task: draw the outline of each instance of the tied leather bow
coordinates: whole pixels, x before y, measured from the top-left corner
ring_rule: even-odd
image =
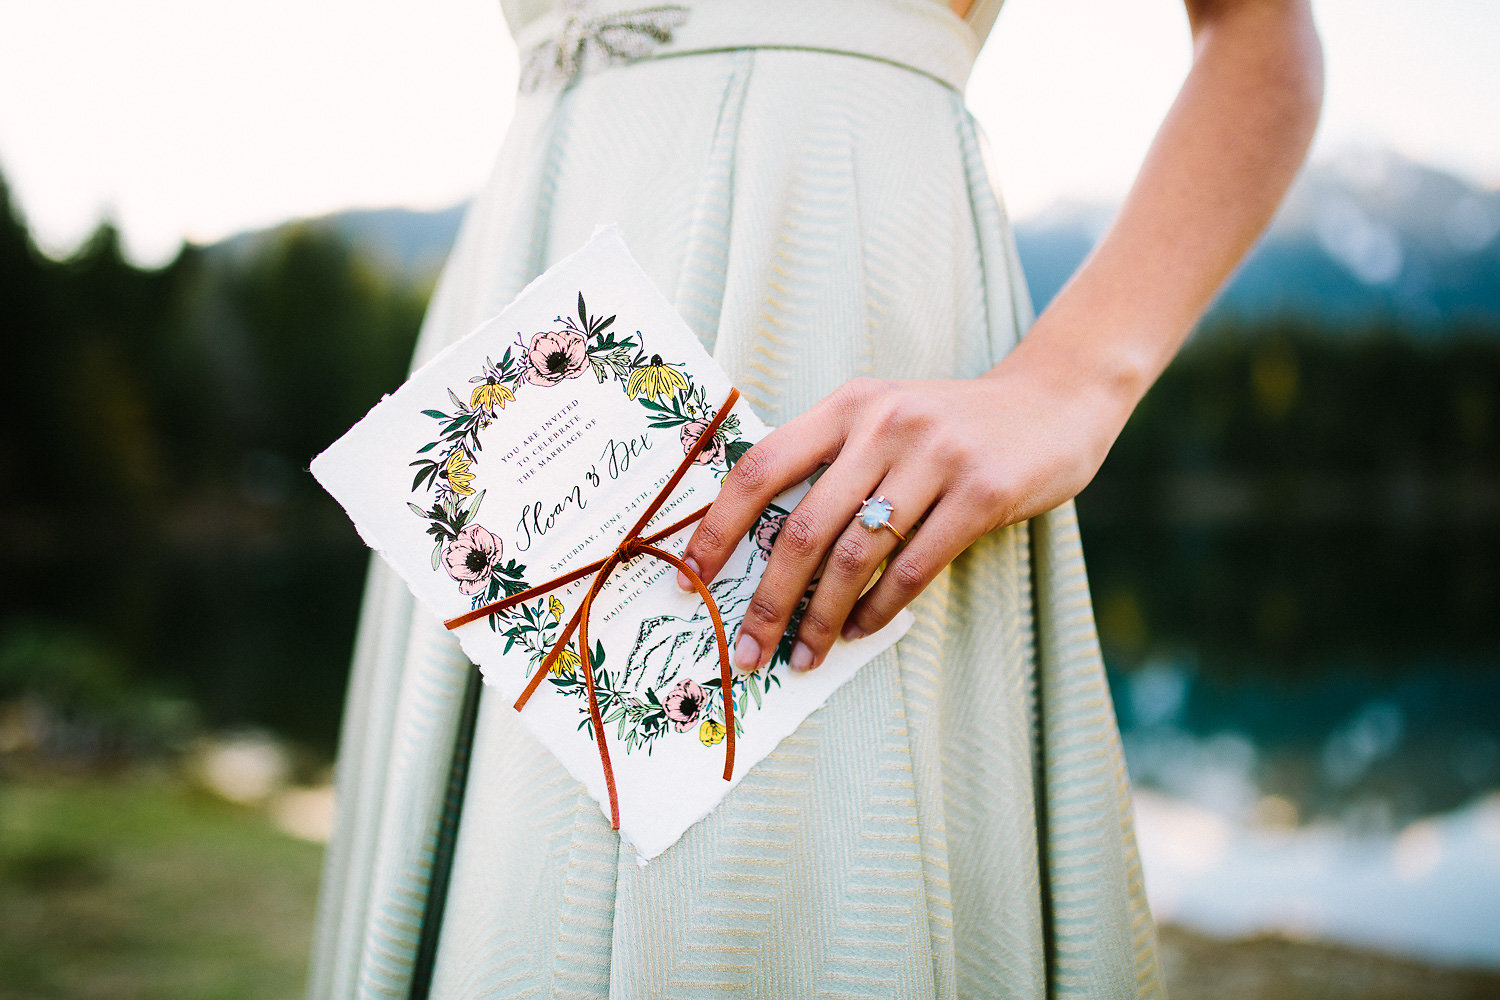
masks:
[[[579,668],[583,672],[590,714],[608,794],[613,829],[620,829],[617,792],[595,687],[588,640],[588,623],[591,606],[613,570],[639,555],[648,555],[669,563],[683,573],[703,599],[713,624],[720,663],[720,677],[724,706],[726,755],[723,778],[731,781],[735,754],[735,726],[729,653],[722,617],[705,582],[687,562],[654,544],[703,518],[709,508],[705,506],[684,518],[646,537],[640,534],[661,507],[724,422],[738,398],[738,390],[731,388],[727,399],[688,450],[680,464],[631,529],[624,535],[611,555],[578,568],[569,573],[446,621],[449,631],[543,595],[593,574],[594,579],[585,597],[515,703],[515,710],[521,710],[567,645],[576,628],[579,632]]]

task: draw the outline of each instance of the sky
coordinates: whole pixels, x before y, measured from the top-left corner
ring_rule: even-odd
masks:
[[[130,255],[145,264],[168,260],[183,240],[210,242],[245,229],[352,207],[445,207],[471,196],[484,182],[510,114],[516,61],[495,0],[0,0],[0,165],[26,220],[45,249],[63,255],[107,217],[122,229]],[[1168,0],[1009,0],[974,71],[967,96],[994,149],[994,169],[1013,215],[1024,218],[1059,200],[1112,200],[1124,191],[1190,60],[1189,38],[1181,4]],[[1500,85],[1500,3],[1485,0],[1313,0],[1328,59],[1328,90],[1314,158],[1384,146],[1494,188],[1500,183]]]

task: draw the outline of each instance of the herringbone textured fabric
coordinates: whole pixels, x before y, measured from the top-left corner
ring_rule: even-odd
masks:
[[[837,693],[684,839],[644,869],[619,844],[599,809],[498,698],[482,698],[432,986],[435,998],[761,998],[1154,997],[1163,994],[1133,840],[1128,788],[1092,619],[1072,506],[982,538],[915,602],[912,632]],[[426,322],[418,362],[498,311],[531,277],[584,242],[598,222],[618,222],[633,252],[769,423],[784,422],[851,377],[926,378],[977,376],[1011,349],[1030,317],[1005,217],[984,172],[981,142],[954,86],[883,58],[783,47],[704,53],[613,67],[522,98],[492,181],[468,216]],[[367,595],[338,775],[340,828],[327,860],[311,997],[406,997],[409,993],[467,668],[449,637],[377,565]],[[809,20],[861,17],[899,40],[909,10],[930,0],[809,0]],[[703,0],[688,13],[696,18],[732,0]]]

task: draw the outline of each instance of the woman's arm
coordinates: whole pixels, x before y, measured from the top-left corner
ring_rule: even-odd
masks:
[[[685,550],[704,578],[711,580],[772,497],[826,465],[824,473],[784,524],[736,642],[736,663],[757,668],[769,658],[820,565],[820,584],[801,620],[791,665],[802,670],[817,666],[840,633],[850,638],[882,627],[980,534],[1051,509],[1075,495],[1091,480],[1134,407],[1179,347],[1216,292],[1265,227],[1304,158],[1316,124],[1322,91],[1321,52],[1306,0],[1185,0],[1195,46],[1192,66],[1110,231],[1013,351],[981,379],[928,382],[855,380],[769,436],[740,459]],[[926,512],[924,523],[898,552],[893,534],[867,531],[851,522],[864,498],[881,492],[897,506],[891,524],[905,533]],[[860,595],[887,556],[891,562],[874,587]]]
[[[1047,355],[1115,388],[1128,414],[1171,359],[1211,299],[1266,226],[1305,157],[1316,123],[1322,95],[1322,56],[1306,0],[1186,0],[1195,49],[1193,66],[1163,123],[1111,229],[1016,350],[1020,356]]]

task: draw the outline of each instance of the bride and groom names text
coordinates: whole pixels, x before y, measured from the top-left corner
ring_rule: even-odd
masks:
[[[623,440],[608,438],[598,457],[584,472],[581,480],[569,486],[557,500],[549,501],[537,499],[524,505],[517,523],[516,550],[526,551],[557,524],[560,518],[571,509],[584,510],[590,502],[585,490],[591,493],[606,483],[617,481],[627,473],[636,458],[652,448],[652,441],[645,432]],[[580,414],[563,419],[578,405],[576,399],[504,454],[500,461],[516,460],[518,470],[534,463],[535,467],[527,469],[515,478],[518,485],[531,479],[540,468],[564,454],[598,423],[594,418],[579,428]]]

